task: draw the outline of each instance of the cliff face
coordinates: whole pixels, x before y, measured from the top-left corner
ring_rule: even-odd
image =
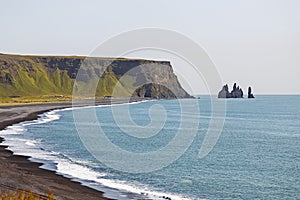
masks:
[[[164,86],[156,84],[150,83],[142,86],[135,90],[133,96],[137,97],[146,98],[163,99],[167,99],[176,98],[176,95],[170,90]],[[186,97],[188,97],[187,95]]]
[[[169,61],[155,61],[138,59],[106,58],[100,58],[69,56],[28,56],[0,54],[0,98],[29,97],[47,95],[56,95],[61,96],[72,95],[73,87],[76,78],[79,85],[75,90],[79,90],[79,94],[92,94],[89,90],[93,84],[97,84],[96,97],[112,96],[114,88],[117,86],[119,91],[118,95],[121,97],[129,97],[131,96],[157,98],[186,98],[191,96],[181,87]],[[80,69],[81,65],[85,66]]]

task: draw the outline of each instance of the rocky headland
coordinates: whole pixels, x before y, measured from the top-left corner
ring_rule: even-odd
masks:
[[[74,90],[83,97],[89,98],[92,93],[96,98],[109,97],[116,95],[121,98],[129,97],[148,98],[192,98],[181,86],[175,74],[169,61],[162,61],[139,59],[115,58],[92,57],[74,56],[39,56],[0,54],[0,100],[5,101],[16,100],[27,98],[32,99],[37,97],[47,99],[55,98],[60,99],[72,96]],[[112,94],[117,86],[119,94]],[[75,81],[77,84],[74,88]]]

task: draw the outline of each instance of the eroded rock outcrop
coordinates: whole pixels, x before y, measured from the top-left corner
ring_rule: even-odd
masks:
[[[243,91],[239,86],[238,87],[236,83],[234,83],[233,88],[231,92],[229,92],[229,89],[227,84],[223,86],[222,90],[218,93],[218,98],[243,98]]]
[[[135,97],[144,98],[165,99],[171,99],[176,98],[176,95],[166,87],[165,86],[152,83],[150,83],[142,86],[135,90],[134,94],[131,96]]]
[[[252,89],[249,85],[248,90],[248,98],[254,98],[254,95],[252,93]]]

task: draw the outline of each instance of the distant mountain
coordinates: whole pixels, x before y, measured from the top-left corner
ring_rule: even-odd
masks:
[[[129,96],[156,98],[187,98],[192,97],[181,87],[169,61],[158,61],[138,59],[90,57],[70,56],[34,56],[16,55],[0,54],[0,99],[5,99],[26,97],[55,96],[59,97],[72,95],[73,89],[83,97],[90,97],[90,94],[96,94],[97,97],[111,96],[122,97],[131,97]],[[92,91],[93,86],[97,85],[96,91]],[[73,87],[76,77],[77,77],[76,87]],[[114,89],[118,92],[113,93]]]

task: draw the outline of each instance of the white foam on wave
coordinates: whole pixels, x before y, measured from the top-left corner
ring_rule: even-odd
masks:
[[[5,145],[9,145],[8,149],[13,151],[15,155],[22,155],[32,157],[32,161],[37,161],[43,163],[42,168],[54,171],[68,178],[81,182],[82,184],[95,189],[101,190],[103,186],[119,190],[124,193],[128,193],[127,192],[139,195],[149,199],[164,199],[161,197],[168,197],[174,200],[188,200],[189,198],[177,195],[162,192],[158,192],[150,189],[145,186],[139,186],[123,181],[110,179],[106,179],[107,174],[95,171],[88,166],[94,165],[86,161],[69,158],[65,155],[64,158],[60,157],[61,154],[57,152],[49,151],[39,148],[35,148],[39,145],[35,142],[37,141],[33,141],[22,139],[10,138],[5,141]]]
[[[57,164],[57,168],[56,172],[63,175],[67,175],[73,178],[89,181],[93,181],[97,182],[97,180],[101,177],[106,176],[106,174],[97,172],[85,166],[74,163],[71,162],[65,159],[58,159],[56,160]]]
[[[162,197],[167,197],[173,200],[187,200],[192,199],[183,196],[162,192],[156,191],[147,187],[148,186],[139,185],[118,180],[106,179],[107,174],[95,171],[88,167],[93,165],[89,161],[77,160],[66,156],[60,157],[61,153],[49,151],[39,147],[40,141],[15,137],[27,131],[26,126],[37,124],[47,123],[55,120],[59,120],[61,116],[58,112],[79,109],[83,109],[93,107],[106,107],[112,105],[101,105],[97,106],[74,107],[50,111],[40,115],[38,119],[36,120],[25,122],[10,126],[0,132],[0,136],[4,137],[5,139],[2,144],[7,145],[9,150],[13,151],[17,155],[22,155],[32,157],[32,160],[37,160],[45,164],[40,167],[50,170],[56,171],[57,173],[76,180],[87,186],[97,189],[95,183],[99,184],[99,191],[104,186],[126,192],[137,194],[143,196],[148,199],[165,199]],[[150,101],[142,101],[138,102],[125,103],[128,104],[137,104]],[[115,104],[113,106],[123,105],[121,104]]]
[[[47,123],[52,121],[59,120],[61,116],[61,115],[57,113],[63,109],[59,109],[51,111],[39,115],[39,118],[35,120],[26,122],[22,125],[24,126],[27,126],[36,124],[40,124]]]
[[[126,191],[132,193],[138,194],[145,197],[145,198],[154,199],[165,199],[162,197],[167,197],[173,200],[191,200],[192,198],[185,197],[180,195],[163,192],[156,191],[146,186],[140,186],[142,185],[137,186],[136,184],[132,184],[124,181],[108,179],[101,178],[96,181],[98,182],[105,186],[117,189],[121,191]]]
[[[27,130],[26,128],[21,125],[23,124],[17,124],[15,125],[9,126],[5,129],[0,131],[0,135],[2,136],[2,134],[5,138],[5,135],[19,134],[26,131]]]
[[[35,145],[39,142],[38,140],[34,140],[26,139],[22,137],[22,134],[26,132],[27,130],[26,126],[37,124],[47,123],[56,120],[60,119],[60,115],[56,113],[60,110],[53,110],[40,115],[39,115],[38,119],[30,121],[27,121],[12,125],[7,127],[3,130],[0,131],[0,136],[1,136],[5,139],[2,143],[3,145],[7,145],[9,150],[13,151],[15,155],[16,154],[23,155],[22,152],[30,150],[31,152],[32,147],[37,146]],[[25,156],[29,156],[31,155],[27,155]]]
[[[86,161],[83,161],[71,158],[72,159],[56,159],[57,167],[56,171],[57,173],[76,180],[87,186],[92,186],[96,189],[100,189],[104,186],[110,188],[116,189],[124,193],[131,193],[139,195],[138,200],[142,196],[148,199],[164,199],[161,197],[168,197],[174,200],[188,200],[192,199],[182,196],[163,192],[159,192],[149,188],[145,186],[129,183],[125,181],[109,179],[106,178],[107,174],[95,171],[88,167],[86,167],[92,165]],[[95,187],[95,184],[91,184],[94,182],[99,184],[100,188]],[[84,163],[84,166],[77,164],[78,163]]]
[[[2,145],[7,145],[9,150],[13,151],[14,155],[22,155],[31,157],[35,159],[47,160],[51,161],[54,160],[53,157],[52,152],[48,152],[44,151],[40,148],[38,147],[40,146],[39,143],[41,143],[37,140],[33,140],[21,138],[11,137],[5,137],[5,141],[3,141]]]
[[[26,141],[25,144],[29,146],[36,146],[36,143],[32,141]]]

